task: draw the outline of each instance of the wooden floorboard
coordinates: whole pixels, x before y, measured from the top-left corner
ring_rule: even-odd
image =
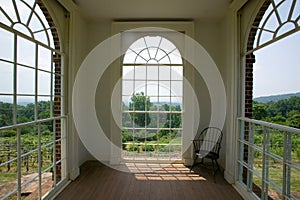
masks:
[[[224,180],[221,173],[217,173],[214,179],[210,170],[200,166],[195,166],[192,172],[182,164],[173,164],[154,171],[149,171],[141,172],[146,169],[145,165],[140,172],[135,173],[127,173],[112,169],[96,161],[87,161],[81,168],[81,175],[61,192],[56,198],[56,200],[75,199],[73,200],[120,199],[126,199],[130,200],[141,199],[145,200],[160,199],[173,199],[171,200],[183,199],[194,200],[192,199],[235,200],[242,200],[241,196],[235,191],[233,187]],[[140,164],[136,166],[139,168]]]

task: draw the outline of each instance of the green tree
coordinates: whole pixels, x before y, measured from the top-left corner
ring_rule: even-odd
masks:
[[[151,122],[151,119],[149,113],[144,112],[147,111],[149,111],[152,105],[153,105],[150,101],[150,97],[145,96],[143,92],[134,94],[133,95],[131,98],[131,102],[129,104],[129,110],[132,111],[136,111],[138,112],[131,113],[131,119],[133,119],[134,123],[141,127],[145,127],[147,125]]]
[[[253,106],[253,118],[259,120],[261,120],[267,117],[268,116],[267,107],[267,106],[261,103],[254,103]]]

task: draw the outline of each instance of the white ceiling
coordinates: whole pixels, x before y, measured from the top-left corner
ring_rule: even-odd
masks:
[[[229,5],[232,0],[73,0],[78,5],[80,10],[85,17],[89,19],[123,19],[128,20],[132,19],[135,20],[142,19],[140,20],[151,19],[149,20],[158,19],[192,19],[219,20],[224,16]]]

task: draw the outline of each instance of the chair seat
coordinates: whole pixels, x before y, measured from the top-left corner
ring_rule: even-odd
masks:
[[[215,160],[219,158],[219,155],[217,153],[203,150],[199,150],[201,151],[196,151],[195,154],[200,158],[207,158]]]

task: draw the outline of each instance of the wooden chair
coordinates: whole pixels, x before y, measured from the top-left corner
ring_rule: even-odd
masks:
[[[219,165],[217,161],[219,158],[219,154],[221,146],[221,143],[223,135],[222,131],[218,128],[214,127],[208,127],[201,131],[200,135],[196,135],[195,139],[193,140],[194,152],[194,160],[190,170],[192,170],[196,163],[198,158],[200,158],[202,164],[204,163],[204,159],[210,159],[212,163],[212,167],[214,172],[214,176],[217,171],[221,171]],[[215,167],[215,163],[217,167],[216,169]]]

